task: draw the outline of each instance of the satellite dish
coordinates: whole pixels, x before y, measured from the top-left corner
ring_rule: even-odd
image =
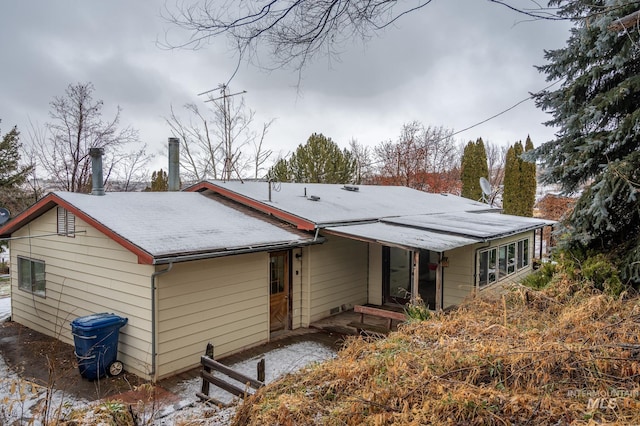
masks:
[[[484,195],[487,196],[491,195],[492,191],[491,185],[487,179],[483,177],[480,177],[479,183],[481,188]]]
[[[0,225],[1,225],[8,221],[10,217],[10,211],[5,208],[0,208]]]
[[[481,189],[483,193],[482,197],[482,201],[486,203],[489,202],[491,197],[492,191],[491,185],[487,179],[483,177],[480,177],[479,182]]]

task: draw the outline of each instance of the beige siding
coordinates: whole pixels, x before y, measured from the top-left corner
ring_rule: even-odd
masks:
[[[368,271],[369,275],[368,280],[368,303],[379,305],[383,305],[382,261],[382,245],[374,243],[369,243],[369,260]]]
[[[48,335],[57,337],[66,343],[74,344],[69,323],[80,316],[103,312],[114,313],[128,318],[128,325],[121,329],[118,358],[123,361],[127,370],[144,377],[150,370],[151,321],[150,308],[150,276],[153,271],[153,266],[137,264],[137,256],[83,221],[76,217],[76,237],[55,236],[28,238],[11,241],[12,319],[28,327]],[[46,278],[46,297],[40,297],[19,289],[17,261],[18,256],[44,261]],[[54,208],[14,233],[12,237],[24,237],[56,233],[56,209]]]
[[[443,268],[443,308],[445,308],[462,303],[467,297],[473,296],[474,284],[474,263],[475,247],[469,246],[452,250],[444,253],[444,257],[448,257],[450,266]]]
[[[327,236],[325,244],[310,246],[306,263],[308,270],[310,287],[308,319],[309,323],[331,315],[332,311],[349,309],[356,304],[362,304],[367,302],[368,258],[368,243],[332,236]]]
[[[175,264],[171,271],[158,277],[158,359],[157,370],[159,378],[197,366],[208,342],[213,343],[216,357],[227,355],[269,340],[269,302],[268,279],[269,253],[256,253],[185,263]]]
[[[513,274],[497,282],[503,284],[517,281],[531,272],[531,263],[534,245],[533,232],[528,233],[519,234],[484,244],[478,244],[453,250],[445,253],[449,260],[450,267],[444,268],[444,284],[443,288],[444,308],[462,303],[467,297],[473,297],[476,287],[476,279],[475,275],[479,267],[477,263],[476,253],[480,249],[495,247],[528,238],[529,240],[529,265]],[[493,285],[481,289],[491,288]]]

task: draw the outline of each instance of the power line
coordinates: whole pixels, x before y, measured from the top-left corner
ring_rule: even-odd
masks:
[[[523,103],[534,98],[536,96],[546,90],[552,87],[562,80],[559,79],[539,91],[535,93],[530,94],[528,97],[521,100],[515,104],[500,112],[488,118],[453,133],[449,136],[454,136],[458,134],[466,131],[485,123],[506,113],[512,110]],[[443,139],[438,140],[438,141],[442,140]]]
[[[433,141],[435,143],[436,143],[464,132],[474,128],[494,119],[514,109],[520,105],[534,98],[539,94],[557,84],[563,80],[559,79],[552,83],[535,93],[531,93],[528,97],[521,100],[509,107],[489,117],[469,126],[462,129],[446,135]],[[366,165],[370,166],[377,165],[386,161],[387,160],[381,159],[377,161],[371,162]],[[419,147],[415,147],[412,151],[419,152],[417,151],[423,148]],[[410,151],[403,153],[403,155],[411,154],[412,150],[408,150]]]

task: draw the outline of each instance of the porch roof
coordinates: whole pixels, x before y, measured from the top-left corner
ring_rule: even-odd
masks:
[[[477,243],[482,242],[482,239],[445,233],[426,229],[420,229],[388,223],[378,222],[372,223],[329,227],[324,229],[326,233],[346,236],[357,239],[410,249],[420,249],[441,252]]]
[[[414,228],[426,229],[468,237],[477,238],[483,241],[495,239],[516,233],[522,233],[548,225],[554,224],[555,222],[542,219],[509,215],[492,212],[478,212],[460,211],[431,215],[412,215],[393,218],[385,218],[384,222],[391,223],[401,226],[408,226]]]

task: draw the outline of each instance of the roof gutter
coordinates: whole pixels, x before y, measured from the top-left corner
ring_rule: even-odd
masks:
[[[542,228],[546,226],[554,226],[550,224],[547,223],[533,226],[523,229],[516,230],[500,234],[482,238],[482,242],[487,242],[507,237],[518,234],[536,230]],[[474,238],[479,238],[477,237],[471,237]]]
[[[155,265],[170,264],[174,262],[182,262],[223,257],[234,255],[245,254],[268,251],[276,251],[286,249],[306,246],[323,243],[325,239],[321,237],[301,242],[289,242],[278,244],[273,244],[266,246],[260,246],[240,248],[214,252],[198,253],[173,256],[165,258],[159,257],[154,258],[153,263]]]

